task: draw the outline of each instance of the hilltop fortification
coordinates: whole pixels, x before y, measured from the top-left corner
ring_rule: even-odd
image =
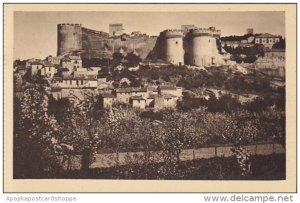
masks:
[[[121,50],[126,53],[134,52],[143,59],[162,59],[167,62],[176,65],[183,65],[185,64],[199,66],[210,66],[222,64],[222,58],[218,52],[217,41],[220,37],[221,31],[217,30],[213,27],[207,28],[194,28],[182,30],[183,29],[171,29],[162,31],[158,37],[148,35],[139,33],[140,34],[129,35],[124,33],[116,36],[105,32],[92,30],[81,26],[81,24],[58,24],[58,47],[57,54],[62,55],[74,51],[80,51],[82,58],[111,58],[113,53]]]
[[[147,57],[149,53],[153,48],[158,37],[149,36],[144,34],[139,35],[131,36],[125,34],[118,36],[110,36],[108,33],[94,30],[83,27],[79,24],[58,24],[58,44],[57,55],[62,55],[71,51],[81,51],[82,56],[88,58],[96,58],[111,57],[113,53],[118,51],[121,49],[128,53],[133,51],[139,55],[143,59]]]

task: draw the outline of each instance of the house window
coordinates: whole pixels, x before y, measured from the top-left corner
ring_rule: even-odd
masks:
[[[176,44],[178,44],[178,41],[176,41]]]

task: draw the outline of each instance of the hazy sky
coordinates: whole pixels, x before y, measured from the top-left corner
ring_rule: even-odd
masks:
[[[255,33],[268,33],[281,35],[285,36],[285,18],[284,12],[14,12],[14,59],[43,58],[49,55],[56,55],[57,47],[57,24],[62,23],[78,23],[87,28],[108,32],[108,25],[111,23],[122,23],[126,33],[130,33],[133,31],[141,31],[150,35],[158,35],[160,31],[170,28],[179,28],[184,24],[193,24],[199,27],[207,27],[214,26],[222,32],[221,36],[236,35],[240,35],[245,34],[247,28],[253,28]]]

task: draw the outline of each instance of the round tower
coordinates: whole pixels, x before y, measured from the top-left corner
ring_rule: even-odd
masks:
[[[183,40],[183,31],[181,30],[166,30],[161,33],[161,36],[162,34],[164,40],[163,51],[163,58],[165,61],[175,65],[183,65],[184,63],[184,59]]]
[[[57,55],[60,55],[66,52],[77,50],[81,50],[82,48],[82,29],[81,24],[58,24],[57,27],[58,34],[57,36],[58,44]]]
[[[189,63],[193,65],[200,66],[211,66],[214,62],[214,57],[213,50],[216,49],[216,41],[211,30],[209,29],[193,29],[195,30],[191,30],[190,35],[191,44],[190,51],[190,58]]]

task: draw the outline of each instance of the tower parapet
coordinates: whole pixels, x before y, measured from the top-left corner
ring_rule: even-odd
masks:
[[[205,28],[195,28],[197,29],[193,29],[190,31],[190,35],[193,37],[202,36],[212,36],[213,34],[212,35],[212,30]]]
[[[166,30],[165,30],[162,32],[161,33],[163,37],[168,38],[182,38],[184,34],[183,31],[184,30],[176,29],[168,29]]]

